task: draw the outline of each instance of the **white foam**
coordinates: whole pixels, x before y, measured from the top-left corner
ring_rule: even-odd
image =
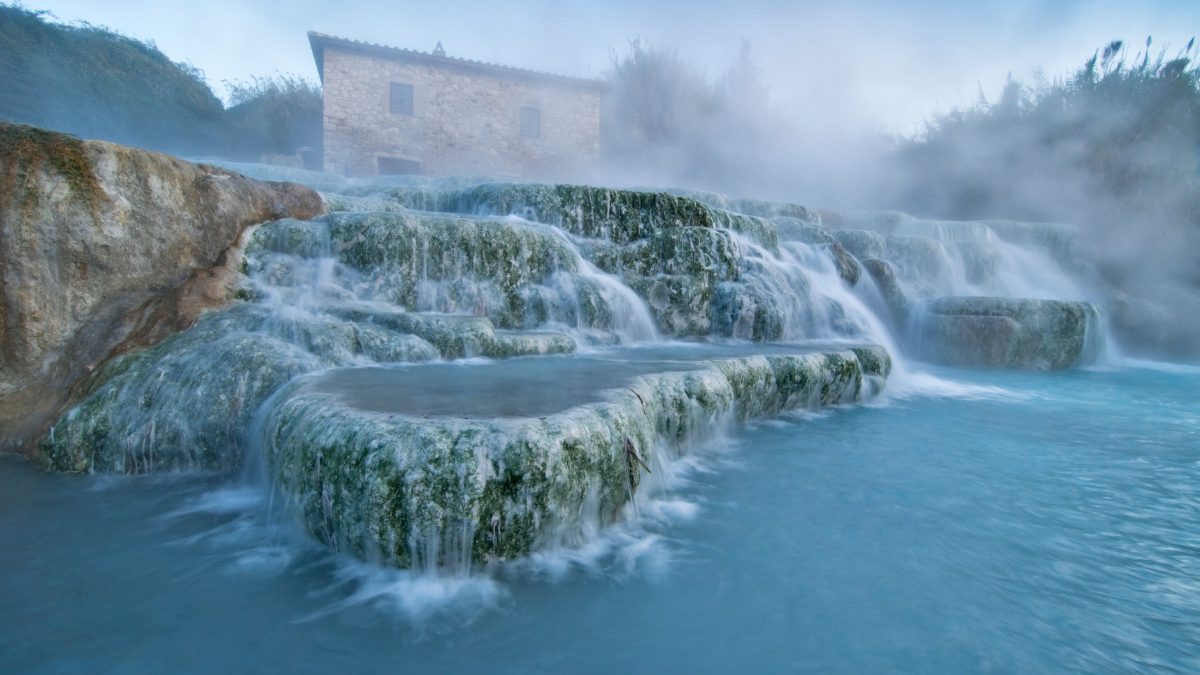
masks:
[[[164,515],[163,518],[175,518],[183,516],[199,514],[220,514],[243,513],[262,505],[266,499],[266,494],[260,487],[247,485],[232,485],[205,492],[189,500],[182,506]]]
[[[947,379],[925,372],[914,370],[907,370],[900,372],[893,372],[878,402],[884,404],[891,400],[901,400],[911,398],[945,398],[979,400],[991,399],[1022,400],[1031,398],[1031,394],[989,385],[980,385]]]
[[[484,612],[497,606],[508,597],[508,589],[489,575],[444,575],[431,572],[417,572],[380,567],[340,556],[336,561],[330,586],[318,592],[316,596],[338,594],[343,596],[298,619],[297,623],[311,621],[357,608],[367,608],[420,625],[437,618],[449,619],[468,624]]]
[[[1117,364],[1119,367],[1132,369],[1151,370],[1159,372],[1174,374],[1200,374],[1200,365],[1157,361],[1125,357],[1121,359]]]

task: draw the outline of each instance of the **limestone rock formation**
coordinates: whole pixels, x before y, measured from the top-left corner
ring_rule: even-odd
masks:
[[[733,335],[764,340],[782,335],[793,323],[810,337],[866,336],[853,328],[843,308],[811,288],[800,265],[775,258],[756,240],[703,219],[698,226],[680,220],[692,209],[708,215],[707,207],[673,197],[567,187],[555,188],[492,185],[471,194],[491,198],[534,195],[547,213],[572,220],[568,230],[515,217],[426,212],[404,208],[332,213],[313,220],[282,219],[257,227],[245,237],[238,294],[244,301],[205,316],[193,329],[115,360],[87,381],[77,404],[40,439],[40,459],[53,468],[80,471],[142,472],[175,469],[231,469],[243,462],[243,438],[253,415],[276,390],[298,375],[333,367],[396,364],[469,357],[503,358],[575,351],[577,343],[605,344],[655,339],[655,317],[668,334]],[[609,205],[589,217],[561,205],[577,198]],[[671,280],[678,281],[678,296],[658,293]],[[773,233],[769,222],[747,221]],[[717,218],[737,219],[738,215],[715,211]]]
[[[868,258],[862,262],[862,266],[870,276],[882,298],[894,325],[904,325],[907,321],[912,300],[907,295],[897,279],[894,266],[889,262],[873,258]]]
[[[1101,337],[1098,308],[1090,303],[1080,302],[982,297],[944,297],[925,303],[919,331],[920,349],[923,357],[953,365],[1034,369],[1040,370],[1066,368],[1088,363],[1096,357]]]
[[[781,241],[798,241],[828,251],[834,261],[840,277],[852,287],[857,284],[861,276],[861,267],[855,259],[830,232],[816,222],[785,216],[780,216],[771,219],[778,229],[778,236]]]
[[[455,187],[453,183],[437,183],[425,186],[399,187],[383,191],[366,189],[360,198],[332,197],[333,208],[391,210],[397,205],[412,209],[469,215],[517,216],[554,226],[578,240],[583,256],[605,272],[618,276],[648,302],[661,333],[672,335],[722,335],[759,341],[813,337],[812,327],[825,321],[826,308],[811,296],[804,280],[788,276],[777,260],[784,238],[830,254],[840,275],[850,286],[858,281],[860,267],[820,225],[817,213],[802,206],[724,198],[710,193],[656,192],[570,185],[488,183]],[[768,214],[771,218],[718,208],[711,203]],[[845,323],[843,317],[834,316],[835,323]]]
[[[116,354],[151,343],[192,324],[202,310],[226,303],[237,275],[228,251],[248,225],[286,216],[310,218],[324,209],[319,194],[297,185],[260,183],[214,167],[194,164],[160,154],[76,138],[24,126],[0,124],[0,448],[23,448],[71,399],[79,380]]]
[[[313,535],[338,550],[405,568],[447,564],[456,556],[477,562],[518,557],[550,543],[580,544],[589,524],[610,524],[633,497],[647,472],[661,468],[662,455],[676,455],[720,426],[723,420],[757,418],[786,410],[862,400],[873,395],[891,370],[890,358],[882,348],[869,346],[842,351],[786,356],[755,356],[697,363],[693,370],[644,375],[606,396],[603,402],[572,407],[546,416],[473,419],[386,414],[358,409],[301,379],[287,386],[265,424],[264,445],[276,479]]]

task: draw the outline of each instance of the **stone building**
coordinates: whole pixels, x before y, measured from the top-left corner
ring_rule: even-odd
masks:
[[[376,45],[309,32],[309,39],[324,90],[323,170],[353,176],[406,173],[434,175],[483,175],[499,177],[549,177],[572,173],[597,160],[599,150],[601,82],[445,56],[441,46],[429,53]]]

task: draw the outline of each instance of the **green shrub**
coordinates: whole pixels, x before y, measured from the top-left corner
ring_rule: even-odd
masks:
[[[252,159],[263,153],[290,154],[302,149],[315,149],[321,144],[323,118],[323,98],[319,85],[299,76],[277,75],[273,77],[254,78],[248,83],[226,83],[231,106],[226,112],[230,145],[227,156],[242,159]]]

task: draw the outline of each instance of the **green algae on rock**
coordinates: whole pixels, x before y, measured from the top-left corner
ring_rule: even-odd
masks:
[[[567,185],[485,183],[450,189],[421,186],[397,187],[383,193],[393,203],[421,211],[412,218],[437,218],[432,212],[471,215],[516,216],[547,224],[571,239],[583,257],[604,272],[617,276],[647,302],[660,333],[680,336],[721,335],[763,341],[820,336],[807,334],[812,324],[805,309],[771,294],[790,284],[803,291],[808,285],[779,278],[778,267],[763,261],[780,254],[780,240],[799,242],[831,257],[841,278],[852,287],[862,274],[859,265],[821,225],[818,213],[798,205],[730,199],[709,193],[626,190]],[[376,195],[339,201],[335,208],[364,209],[376,213],[391,211]],[[509,326],[523,303],[512,293],[508,321],[489,313],[501,326]]]
[[[403,210],[395,212],[334,213],[312,222],[280,221],[257,229],[246,249],[246,272],[278,287],[313,288],[309,261],[319,255],[331,257],[340,263],[344,278],[327,280],[324,291],[339,285],[343,294],[386,303],[411,311],[476,315],[504,329],[530,329],[547,325],[578,330],[601,342],[614,341],[616,333],[626,339],[651,339],[656,328],[635,294],[585,260],[567,237],[554,228],[513,218],[470,217]]]
[[[241,465],[243,458],[242,436],[262,402],[295,376],[321,368],[364,362],[421,362],[440,357],[436,349],[418,337],[320,315],[294,314],[282,320],[257,305],[241,304],[228,310],[206,314],[195,327],[166,339],[154,347],[123,355],[92,375],[81,401],[51,426],[39,443],[39,457],[51,468],[69,471],[135,473],[171,470],[227,470]]]
[[[499,328],[526,329],[548,324],[572,327],[605,342],[604,332],[644,339],[655,332],[678,336],[722,335],[761,341],[833,335],[813,333],[807,308],[818,306],[802,270],[787,271],[777,260],[782,249],[771,249],[754,238],[723,227],[670,225],[639,231],[638,238],[621,243],[605,238],[576,237],[558,228],[513,217],[468,216],[403,210],[397,211],[337,212],[311,223],[281,221],[258,229],[247,248],[248,272],[268,276],[274,285],[308,283],[295,277],[296,255],[303,259],[322,251],[361,275],[359,292],[410,310],[476,314],[490,318]],[[839,274],[857,279],[857,265],[843,251]],[[812,247],[819,251],[840,247],[830,236]],[[639,315],[640,297],[653,317]]]
[[[954,365],[1020,368],[1041,370],[1067,368],[1095,361],[1102,344],[1099,308],[1090,303],[1059,301],[981,297],[945,297],[925,303],[918,337],[923,356]]]
[[[340,550],[400,567],[466,564],[518,557],[543,546],[579,544],[589,528],[617,521],[645,478],[641,462],[652,471],[728,421],[750,419],[789,410],[862,400],[875,394],[890,371],[890,357],[879,347],[863,347],[845,351],[787,356],[758,356],[697,363],[696,369],[637,377],[625,388],[611,390],[604,402],[579,406],[538,418],[423,418],[355,409],[301,377],[286,387],[265,419],[263,441],[271,473],[315,537]]]
[[[709,207],[694,199],[665,192],[616,189],[590,186],[558,184],[489,183],[455,190],[432,190],[425,188],[397,188],[387,193],[391,199],[407,207],[421,210],[483,215],[518,215],[538,222],[556,226],[578,237],[607,240],[619,244],[625,244],[651,236],[660,229],[679,227],[724,228],[740,232],[771,248],[778,244],[775,230],[766,219]]]
[[[781,216],[770,219],[777,227],[779,239],[783,241],[798,241],[826,251],[833,258],[840,277],[851,286],[856,285],[861,277],[860,263],[851,255],[846,250],[833,234],[818,224],[810,221],[788,216]]]

